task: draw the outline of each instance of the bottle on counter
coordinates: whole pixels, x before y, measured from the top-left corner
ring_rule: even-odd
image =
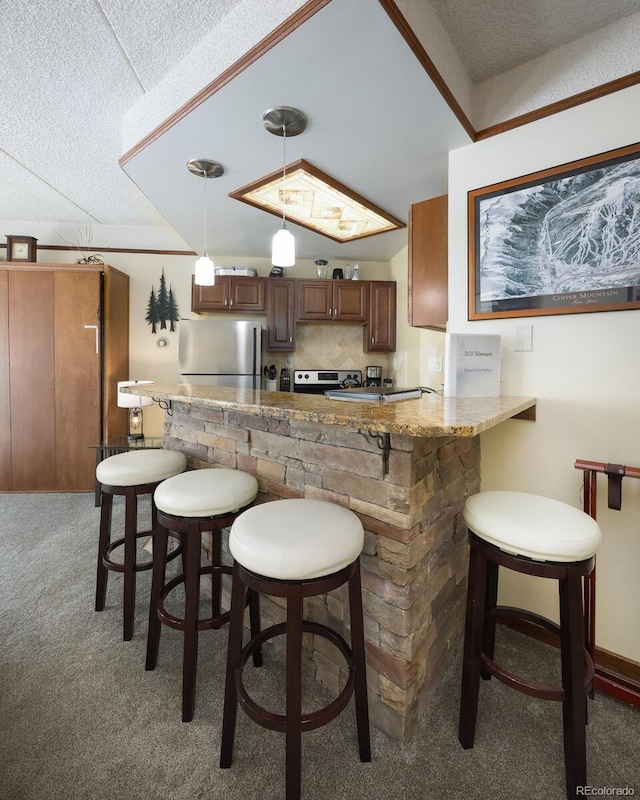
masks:
[[[356,262],[353,267],[352,280],[359,280],[359,266]]]

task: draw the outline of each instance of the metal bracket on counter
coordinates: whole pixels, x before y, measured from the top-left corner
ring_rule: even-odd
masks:
[[[389,433],[381,433],[361,430],[358,432],[363,435],[370,441],[375,440],[379,449],[382,450],[383,460],[383,475],[388,475],[389,471],[389,454],[391,449]]]
[[[164,400],[153,398],[154,402],[158,403],[159,407],[166,412],[168,416],[172,416],[173,412],[172,411],[172,400]]]

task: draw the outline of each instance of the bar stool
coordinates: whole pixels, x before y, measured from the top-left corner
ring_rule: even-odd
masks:
[[[231,767],[238,701],[250,718],[265,728],[286,733],[286,800],[299,800],[301,791],[301,733],[326,725],[343,710],[354,694],[360,761],[371,761],[359,555],[363,549],[364,535],[361,522],[352,511],[328,502],[309,499],[284,499],[257,506],[245,512],[236,519],[230,532],[229,549],[234,558],[230,626],[223,720],[220,768]],[[303,632],[323,636],[335,645],[345,658],[349,671],[345,687],[328,706],[310,713],[302,713],[301,669]],[[243,686],[242,670],[250,654],[264,642],[280,634],[286,634],[286,715],[275,714],[256,704]],[[328,592],[348,582],[351,625],[351,648],[340,634],[325,625],[303,620],[303,599]],[[242,646],[244,601],[247,588],[269,595],[286,598],[286,622],[269,627]]]
[[[587,514],[562,502],[532,494],[504,491],[486,491],[468,497],[463,514],[470,536],[470,556],[460,713],[459,740],[466,750],[474,745],[480,677],[487,679],[493,676],[515,689],[533,697],[562,702],[564,750],[567,798],[576,798],[577,787],[586,785],[586,697],[592,685],[594,672],[592,660],[586,649],[582,609],[582,578],[592,572],[601,536],[597,523]],[[561,688],[532,683],[509,672],[494,661],[495,625],[499,618],[527,620],[560,635],[562,682]],[[557,580],[559,584],[560,625],[524,609],[497,606],[498,572],[500,566],[522,573]]]
[[[124,572],[123,640],[128,641],[133,638],[135,605],[136,573],[151,568],[152,561],[136,562],[136,540],[151,535],[152,531],[137,532],[137,500],[139,496],[153,493],[160,482],[181,472],[186,468],[186,457],[181,452],[159,449],[130,451],[109,457],[98,464],[96,470],[96,480],[101,483],[100,504],[101,508],[96,587],[95,610],[102,611],[105,605],[108,571]],[[113,495],[125,495],[125,527],[124,536],[112,542],[111,537]],[[120,563],[112,558],[112,552],[124,544],[124,558]],[[156,508],[152,498],[152,528],[155,528]],[[180,553],[177,549],[170,557],[175,557]]]
[[[231,574],[232,568],[221,564],[221,530],[230,526],[239,513],[253,503],[258,491],[258,484],[255,477],[239,470],[222,468],[207,468],[184,473],[168,479],[157,487],[154,497],[158,512],[153,551],[153,572],[146,659],[146,670],[154,670],[157,664],[162,623],[184,632],[183,663],[182,722],[190,722],[194,715],[199,631],[219,628],[229,620],[229,612],[221,612],[222,574]],[[177,533],[181,538],[183,555],[183,572],[166,583],[167,543],[170,532]],[[200,580],[205,573],[211,575],[212,589],[212,616],[199,619]],[[165,599],[179,584],[184,586],[184,617],[179,617],[165,608]],[[212,565],[201,566],[202,532],[212,532]],[[258,633],[260,628],[258,596],[252,593],[249,600],[252,633]],[[254,654],[254,666],[261,666],[261,652]]]

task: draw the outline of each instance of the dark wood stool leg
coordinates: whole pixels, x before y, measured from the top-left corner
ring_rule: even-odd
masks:
[[[562,683],[564,692],[563,709],[563,729],[567,798],[571,800],[577,797],[577,786],[586,786],[586,708],[584,682],[585,678],[584,633],[582,621],[582,582],[577,570],[568,566],[566,579],[559,581],[561,634]]]
[[[231,767],[238,704],[237,691],[235,679],[236,673],[239,668],[241,658],[246,587],[238,574],[238,565],[234,563],[233,571],[228,644],[228,648],[222,730],[220,764],[221,769]]]
[[[110,540],[110,536],[112,515],[113,495],[105,492],[101,492],[101,502],[100,525],[97,567],[95,611],[102,611],[105,605],[108,571],[103,562],[103,559],[106,555]]]
[[[166,563],[166,555],[168,544],[168,530],[162,526],[158,524],[157,519],[153,537],[153,569],[147,640],[146,665],[146,670],[154,670],[157,664],[161,629],[161,623],[158,612],[161,602],[161,594],[165,583]]]
[[[301,670],[303,606],[303,599],[300,584],[291,583],[287,593],[286,646],[286,755],[286,800],[300,800],[301,790],[301,743],[302,729],[301,725],[302,703]]]
[[[355,673],[354,696],[360,758],[361,762],[371,762],[371,756],[366,671],[366,665],[360,569],[360,565],[358,560],[353,574],[348,583],[351,626],[351,644]]]
[[[485,614],[483,644],[482,651],[493,661],[495,646],[496,616],[492,613],[486,613],[496,608],[497,604],[498,587],[499,565],[493,562],[487,562],[487,579],[485,601]],[[490,680],[491,676],[487,669],[481,668],[481,678],[484,680]]]
[[[124,600],[123,623],[123,640],[128,641],[133,638],[135,603],[136,575],[135,569],[136,561],[137,506],[137,496],[135,487],[127,487],[125,494],[125,532],[124,555]]]
[[[185,599],[184,628],[182,721],[187,723],[193,719],[195,702],[196,676],[198,652],[198,622],[200,585],[201,545],[201,533],[194,531],[186,536],[186,570],[184,583]]]
[[[261,629],[260,616],[260,600],[258,592],[250,589],[249,594],[250,633],[252,638],[258,635]],[[261,645],[254,649],[252,656],[254,668],[262,667],[263,662],[262,655],[262,650]]]
[[[211,543],[212,547],[211,555],[213,568],[211,578],[211,600],[212,616],[218,616],[221,611],[221,600],[222,584],[220,571],[214,568],[220,567],[222,562],[221,549],[221,531],[218,529],[212,531]]]
[[[471,536],[471,542],[465,630],[459,728],[459,740],[465,749],[473,747],[477,714],[480,674],[480,664],[479,657],[482,649],[484,630],[484,608],[486,597],[487,573],[487,562],[481,552],[481,547],[476,537]]]

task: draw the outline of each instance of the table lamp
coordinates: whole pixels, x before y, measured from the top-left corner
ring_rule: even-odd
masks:
[[[122,387],[137,386],[142,387],[148,385],[153,384],[153,381],[135,381],[119,381],[117,385],[118,389],[117,404],[120,407],[128,408],[128,431],[127,440],[132,441],[144,439],[143,426],[143,417],[142,406],[148,406],[153,404],[153,398],[146,396],[134,395],[120,391]]]

